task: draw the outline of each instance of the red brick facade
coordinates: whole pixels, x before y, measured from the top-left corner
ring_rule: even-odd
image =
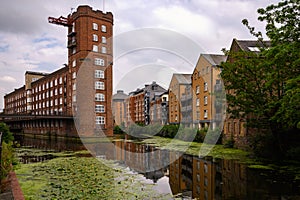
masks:
[[[94,11],[90,6],[79,6],[75,12],[68,16],[68,65],[50,74],[45,74],[34,72],[26,72],[25,77],[25,86],[24,86],[5,96],[5,105],[4,114],[11,115],[21,115],[23,116],[6,122],[11,126],[26,133],[44,134],[47,133],[60,135],[87,136],[97,136],[103,134],[113,136],[113,123],[111,107],[112,95],[112,63],[113,57],[112,53],[113,19],[112,13],[104,13],[98,10]],[[76,119],[74,125],[73,115]]]

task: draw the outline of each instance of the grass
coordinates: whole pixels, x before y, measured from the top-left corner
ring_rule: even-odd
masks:
[[[155,137],[141,141],[141,143],[145,143],[156,146],[159,148],[186,152],[188,154],[200,156],[200,157],[211,156],[215,158],[228,159],[249,160],[249,152],[240,149],[230,148],[224,148],[223,145],[213,145],[195,142],[186,142],[181,140],[175,139],[165,138],[159,137]]]
[[[69,155],[68,151],[66,154],[59,153],[59,154],[54,153],[54,155],[59,157],[44,162],[29,164],[21,164],[16,173],[26,200],[35,199],[119,199],[143,199],[147,198],[158,199],[170,199],[172,196],[165,194],[156,194],[153,189],[153,185],[144,183],[139,180],[139,175],[130,173],[112,161],[100,160],[93,157],[76,157],[77,153],[70,157],[64,157],[65,155]],[[80,152],[81,154],[85,152]]]

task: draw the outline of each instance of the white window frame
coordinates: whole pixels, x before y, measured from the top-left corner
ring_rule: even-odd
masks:
[[[99,50],[99,49],[97,45],[93,45],[92,51],[94,52],[98,52]]]
[[[106,25],[101,25],[101,31],[103,32],[107,32],[107,28]]]
[[[95,58],[94,63],[96,65],[101,66],[105,66],[105,62],[104,59],[99,58]]]
[[[204,91],[208,91],[208,83],[206,81],[204,84]]]
[[[200,92],[200,86],[198,84],[196,87],[196,94],[199,94]]]
[[[76,72],[73,72],[72,75],[72,79],[76,79]]]
[[[76,67],[76,60],[77,59],[73,60],[72,65],[72,67]]]
[[[93,34],[93,41],[97,42],[98,40],[98,35],[97,34]]]
[[[208,103],[208,97],[206,96],[204,96],[204,105],[207,105]]]
[[[96,121],[95,119],[96,123],[96,124],[101,125],[105,124],[105,117],[103,116],[96,116]]]
[[[107,42],[107,40],[105,36],[102,36],[102,41],[100,41],[104,44],[108,43]]]
[[[196,106],[200,106],[200,99],[198,97],[196,100]]]
[[[101,49],[101,53],[106,54],[107,54],[107,48],[104,46],[102,46]]]
[[[95,112],[98,113],[105,113],[105,106],[103,105],[95,105]]]
[[[104,79],[104,71],[102,70],[95,70],[95,78],[99,78]]]
[[[98,30],[98,24],[97,23],[93,23],[92,26],[93,26],[93,30]]]
[[[104,90],[105,89],[104,82],[100,81],[96,81],[95,84],[95,89]]]
[[[105,95],[101,93],[96,93],[95,96],[95,101],[97,101],[104,102],[105,100]]]
[[[204,110],[204,117],[205,119],[208,118],[208,110]]]

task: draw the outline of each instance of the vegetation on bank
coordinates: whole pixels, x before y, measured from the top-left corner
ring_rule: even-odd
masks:
[[[0,131],[2,134],[2,143],[1,160],[0,179],[1,180],[7,177],[8,174],[13,168],[17,163],[14,152],[13,143],[14,138],[12,133],[9,131],[9,127],[4,123],[0,123]]]
[[[58,157],[41,163],[25,164],[21,164],[21,167],[16,172],[18,178],[23,192],[26,199],[111,199],[143,199],[147,198],[158,199],[171,199],[170,195],[164,194],[156,194],[153,190],[153,185],[144,183],[138,180],[139,175],[130,173],[124,168],[117,165],[112,161],[103,160],[92,157],[77,157],[78,153],[73,154],[71,157],[69,151],[66,158],[63,153],[55,154],[54,152],[53,155]],[[28,149],[22,151],[28,153]],[[79,153],[83,154],[84,152]]]

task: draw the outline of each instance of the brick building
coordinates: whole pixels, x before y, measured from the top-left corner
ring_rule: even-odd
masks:
[[[102,134],[113,135],[113,123],[111,107],[112,93],[112,56],[113,17],[112,13],[92,10],[90,6],[79,6],[76,11],[71,14],[66,18],[62,17],[58,18],[49,18],[49,22],[54,24],[66,26],[68,29],[67,41],[68,53],[68,65],[50,74],[46,74],[35,72],[26,72],[25,77],[25,86],[24,86],[5,96],[5,105],[4,114],[9,115],[22,115],[22,117],[17,118],[7,121],[8,125],[16,128],[26,133],[32,133],[41,134],[48,133],[60,135],[73,135],[92,136]],[[76,119],[74,124],[73,115]]]
[[[193,122],[195,126],[200,129],[207,127],[212,123],[213,126],[210,128],[215,128],[217,124],[216,123],[221,120],[223,111],[221,105],[217,105],[216,98],[216,93],[222,89],[222,83],[220,75],[221,71],[220,64],[226,60],[226,56],[222,55],[205,54],[201,54],[193,72],[192,79],[193,110]]]
[[[114,120],[115,125],[120,125],[124,124],[125,125],[126,114],[126,110],[125,101],[129,96],[126,94],[125,94],[123,90],[118,90],[116,94],[113,95],[113,106],[112,104]]]
[[[247,141],[248,137],[251,133],[251,132],[250,128],[246,128],[246,124],[247,120],[246,118],[242,118],[236,119],[237,118],[232,118],[230,114],[227,113],[225,120],[224,125],[223,131],[224,135],[223,139],[234,139],[235,143],[238,147],[242,147],[247,146]],[[230,52],[242,52],[240,51],[249,52],[253,52],[258,53],[261,51],[258,49],[264,45],[270,46],[270,42],[265,40],[263,45],[262,43],[255,40],[241,40],[233,39],[230,49]],[[235,62],[233,58],[229,55],[226,61],[227,62],[231,62],[231,63]],[[234,94],[234,91],[230,91],[226,90],[226,93],[233,94]]]
[[[185,91],[186,87],[188,87],[191,83],[191,74],[173,74],[169,87],[169,123],[172,124],[178,124],[180,123],[182,118],[181,109],[181,100],[182,96]]]
[[[155,96],[151,99],[150,106],[150,123],[153,124],[157,124],[164,125],[168,123],[168,93],[167,91],[165,92],[160,92],[153,95]]]
[[[159,85],[154,81],[150,84],[146,84],[144,88],[140,89],[139,88],[135,91],[129,93],[129,98],[126,99],[126,126],[127,126],[133,123],[138,123],[146,125],[149,125],[151,122],[150,115],[151,99],[153,99],[154,98],[156,94],[162,94],[168,91]]]

